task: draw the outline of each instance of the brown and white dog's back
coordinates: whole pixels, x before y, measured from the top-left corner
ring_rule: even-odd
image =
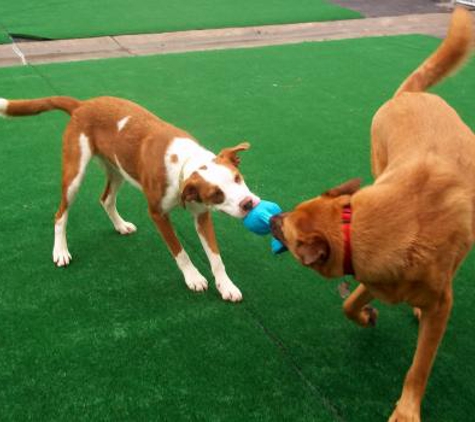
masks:
[[[244,217],[257,203],[259,199],[249,191],[238,168],[239,160],[238,153],[249,148],[249,144],[243,143],[231,148],[226,148],[216,155],[202,147],[190,134],[160,119],[142,107],[130,101],[112,97],[100,97],[82,101],[69,97],[50,97],[33,100],[10,100],[0,99],[0,114],[7,116],[28,116],[52,110],[61,110],[70,114],[71,118],[63,137],[63,166],[61,202],[55,220],[55,239],[53,251],[53,261],[59,266],[68,265],[71,259],[66,240],[66,228],[69,208],[80,186],[88,163],[93,156],[97,156],[104,165],[108,181],[100,200],[115,228],[121,235],[136,232],[136,226],[122,219],[116,208],[116,195],[124,179],[145,193],[150,214],[184,275],[185,281],[190,289],[200,291],[207,288],[207,282],[192,263],[176,236],[167,215],[177,205],[187,206],[194,216],[197,230],[210,262],[218,289],[225,300],[239,301],[243,296],[227,275],[220,256],[209,211],[219,210],[238,218]]]

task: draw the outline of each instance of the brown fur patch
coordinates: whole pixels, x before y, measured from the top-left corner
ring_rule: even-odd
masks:
[[[219,187],[206,181],[198,172],[194,172],[185,182],[182,190],[182,194],[181,198],[183,203],[191,201],[201,202],[200,203],[216,205],[224,202],[225,198],[224,194]]]
[[[206,239],[207,244],[213,253],[219,254],[219,251],[215,236],[214,229],[212,222],[211,215],[208,211],[198,216],[198,230],[201,235]]]

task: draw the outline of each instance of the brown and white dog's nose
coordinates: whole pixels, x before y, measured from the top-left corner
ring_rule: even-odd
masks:
[[[253,209],[254,207],[254,202],[252,197],[248,196],[241,201],[239,205],[242,210],[247,212]]]

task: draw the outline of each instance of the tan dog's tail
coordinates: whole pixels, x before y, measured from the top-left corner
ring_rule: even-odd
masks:
[[[59,109],[66,112],[71,115],[74,110],[81,105],[81,101],[78,100],[71,97],[61,96],[53,96],[44,98],[28,100],[12,100],[0,99],[0,115],[7,116],[24,116],[35,115],[47,111]]]
[[[453,12],[450,25],[447,36],[438,49],[415,70],[403,83],[396,92],[395,97],[405,92],[422,92],[435,85],[463,64],[469,55],[472,48],[473,33],[472,18],[470,12],[462,7],[457,7]]]

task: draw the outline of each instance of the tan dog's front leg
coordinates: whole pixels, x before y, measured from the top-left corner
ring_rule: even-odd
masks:
[[[242,301],[242,295],[240,291],[229,278],[227,274],[218,249],[216,238],[210,212],[205,212],[200,214],[195,214],[195,224],[200,240],[209,260],[212,272],[215,277],[216,286],[221,295],[224,300],[228,300],[234,302]]]
[[[451,285],[436,304],[432,308],[426,309],[422,309],[419,328],[419,333],[417,347],[412,364],[406,376],[401,397],[398,402],[396,408],[388,422],[420,422],[420,408],[427,382],[436,354],[438,346],[444,334],[452,306],[452,290]]]
[[[186,284],[191,290],[198,291],[206,290],[208,286],[207,281],[193,264],[177,238],[169,219],[168,215],[164,214],[153,208],[149,207],[149,211],[152,218],[168,247],[175,259],[177,264],[184,276]]]
[[[362,283],[361,283],[344,302],[343,307],[345,314],[349,319],[364,327],[373,326],[376,324],[378,313],[376,309],[367,305],[373,298],[373,296]]]

